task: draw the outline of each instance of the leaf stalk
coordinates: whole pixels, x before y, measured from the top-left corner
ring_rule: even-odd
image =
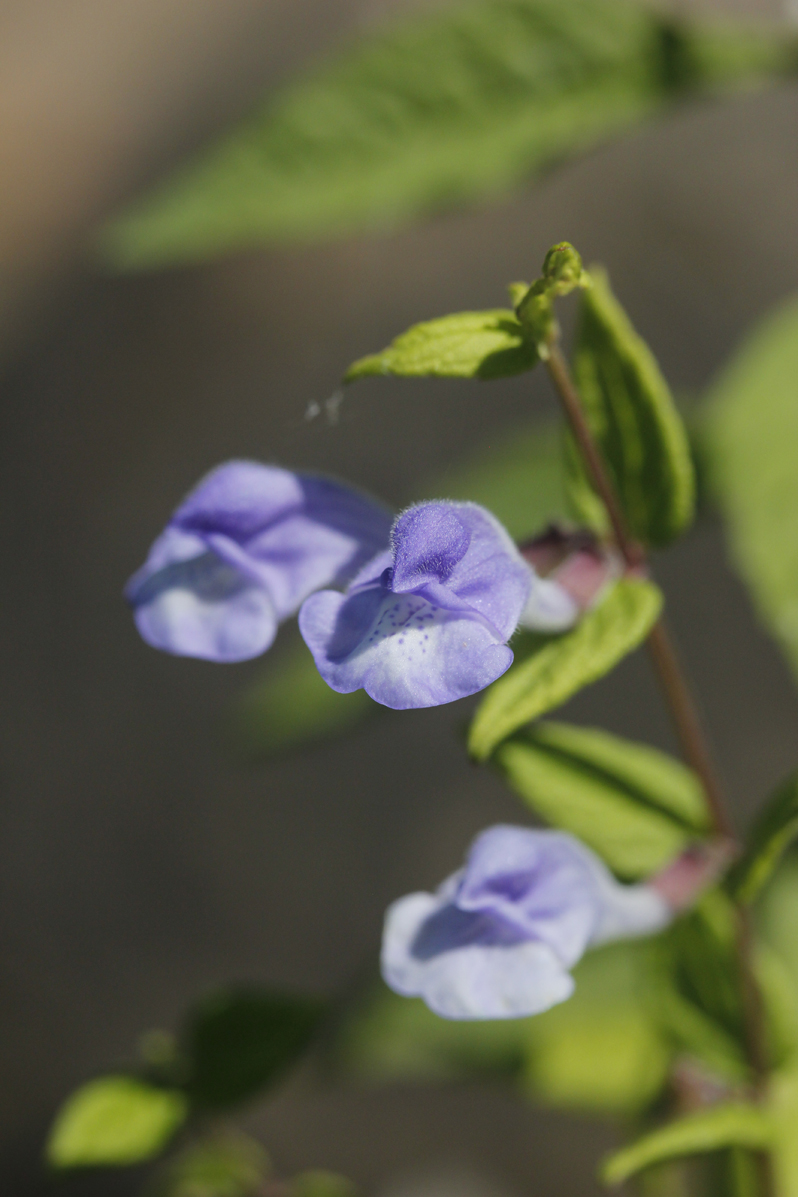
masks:
[[[705,793],[713,830],[740,850],[689,683],[679,661],[664,621],[660,618],[652,629],[647,642],[651,658],[685,758],[701,780]],[[547,343],[548,352],[543,359],[594,487],[605,505],[616,544],[629,570],[646,569],[646,556],[642,546],[632,537],[620,502],[586,418],[580,397],[559,342],[556,324]],[[736,947],[743,1009],[746,1053],[753,1077],[755,1094],[762,1098],[767,1082],[768,1068],[762,995],[753,967],[753,938],[749,910],[738,901]],[[757,1153],[760,1161],[759,1172],[761,1197],[770,1197],[774,1190],[770,1159],[766,1153]]]

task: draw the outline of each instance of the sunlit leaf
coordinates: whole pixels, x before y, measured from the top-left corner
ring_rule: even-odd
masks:
[[[734,561],[751,591],[760,615],[786,652],[794,671],[798,673],[798,471],[795,467],[795,453],[798,442],[798,300],[792,299],[766,318],[746,340],[711,389],[704,429],[704,445],[712,487],[725,515]]]
[[[647,876],[668,862],[695,836],[696,830],[706,829],[706,813],[700,784],[692,772],[673,758],[644,745],[629,742],[602,731],[554,723],[538,723],[502,742],[493,758],[514,789],[546,821],[579,837],[599,854],[619,875],[630,878]]]
[[[584,616],[573,630],[557,636],[535,636],[519,643],[517,655],[523,658],[489,688],[475,715],[469,734],[469,750],[476,759],[485,760],[500,743],[520,727],[563,703],[580,689],[604,676],[626,655],[638,646],[653,626],[662,605],[662,594],[651,582],[633,578],[624,578],[615,584],[601,602]]]
[[[306,1050],[317,1031],[324,1009],[323,1003],[303,998],[284,996],[248,986],[216,993],[197,1005],[188,1015],[183,1035],[183,1052],[190,1066],[186,1089],[193,1102],[200,1107],[222,1109],[246,1101],[275,1080]]]
[[[399,336],[383,351],[357,360],[346,371],[343,381],[349,383],[371,375],[421,376],[492,379],[513,375],[532,369],[539,359],[534,343],[526,338],[514,312],[507,308],[486,311],[455,313],[415,325]]]
[[[773,1142],[774,1120],[759,1107],[740,1102],[715,1106],[694,1112],[644,1136],[631,1145],[613,1154],[602,1164],[601,1175],[605,1183],[616,1186],[648,1166],[673,1158],[700,1154],[734,1146],[746,1147],[754,1150],[767,1148]]]
[[[729,879],[732,890],[739,901],[750,902],[755,898],[772,874],[785,850],[798,834],[798,775],[793,774],[779,787],[760,814],[748,836],[744,855],[736,864]]]
[[[362,690],[349,694],[337,694],[323,681],[305,644],[297,644],[295,648],[265,665],[261,676],[237,699],[229,720],[231,737],[235,746],[248,756],[265,757],[287,753],[350,730],[380,708]]]
[[[603,270],[593,267],[590,272],[594,284],[582,292],[573,367],[588,422],[602,453],[634,537],[649,545],[663,546],[683,532],[693,518],[695,483],[688,437],[667,385],[650,350],[632,326],[613,293]],[[588,522],[595,523],[597,498],[591,494],[586,505],[586,482],[573,450],[569,455],[575,482],[572,498]]]
[[[200,258],[252,243],[308,240],[370,228],[395,228],[418,216],[500,193],[544,167],[633,125],[688,87],[718,86],[786,69],[789,41],[774,30],[677,28],[642,5],[625,0],[474,0],[435,12],[424,11],[356,44],[322,69],[277,95],[233,132],[104,231],[102,246],[108,260],[126,269]]]
[[[49,1164],[58,1169],[104,1166],[124,1166],[150,1159],[162,1151],[187,1116],[188,1106],[185,1096],[177,1091],[155,1087],[131,1076],[104,1076],[87,1084],[70,1096],[57,1115],[46,1145],[46,1157]]]

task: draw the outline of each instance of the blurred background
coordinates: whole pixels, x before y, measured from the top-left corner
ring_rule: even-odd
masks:
[[[0,1163],[4,1191],[23,1196],[48,1189],[38,1159],[55,1107],[81,1080],[130,1057],[143,1029],[169,1025],[202,990],[240,978],[323,993],[366,968],[375,955],[385,904],[405,891],[432,886],[457,864],[470,837],[489,822],[524,818],[497,778],[466,763],[459,736],[469,703],[429,711],[385,712],[346,738],[262,765],[243,758],[224,731],[232,702],[271,667],[268,659],[226,668],[159,655],[138,640],[120,591],[181,495],[215,462],[238,455],[339,474],[400,505],[423,493],[425,479],[554,409],[542,375],[495,383],[367,380],[346,397],[337,422],[304,419],[309,403],[325,404],[346,365],[415,321],[452,310],[502,305],[508,280],[535,276],[548,245],[565,237],[611,270],[616,290],[679,392],[699,393],[751,323],[798,284],[798,83],[688,105],[576,160],[500,204],[434,219],[408,231],[318,247],[235,253],[212,264],[120,278],[100,273],[84,250],[87,236],[100,219],[302,67],[361,30],[433,0],[3,0],[0,4],[0,344],[3,378],[0,495],[2,551],[2,864]],[[592,1193],[595,1156],[613,1140],[610,1128],[526,1107],[491,1087],[323,1085],[304,1072],[248,1119],[283,1173],[320,1166],[339,1170],[382,1197],[477,1197]],[[798,701],[785,665],[755,621],[741,586],[726,567],[720,529],[709,515],[657,564],[741,825],[798,752]],[[566,716],[673,749],[673,739],[640,654],[569,705]],[[138,1178],[107,1175],[62,1183],[63,1194],[130,1193]],[[705,0],[703,8],[783,20],[778,0]]]

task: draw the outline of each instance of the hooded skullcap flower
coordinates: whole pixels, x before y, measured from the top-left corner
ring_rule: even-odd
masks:
[[[279,622],[293,614],[311,592],[325,586],[343,584],[388,543],[392,516],[379,504],[356,491],[331,480],[246,461],[231,461],[211,471],[177,508],[163,533],[154,543],[144,566],[130,580],[125,590],[140,634],[151,646],[173,653],[223,662],[241,661],[261,654],[272,644]]]
[[[500,825],[482,832],[472,844],[464,868],[447,879],[435,894],[413,893],[395,902],[386,914],[381,962],[383,976],[388,985],[403,996],[420,996],[435,1013],[449,1019],[492,1019],[520,1017],[541,1013],[570,996],[575,986],[569,971],[588,948],[615,939],[651,934],[666,926],[674,914],[666,899],[649,885],[621,885],[591,851],[570,834]]]
[[[536,578],[503,528],[489,512],[476,504],[435,501],[414,506],[398,517],[391,534],[391,548],[376,558],[355,578],[346,595],[324,590],[308,598],[300,610],[299,627],[323,678],[334,690],[346,693],[362,688],[380,704],[399,709],[445,704],[482,689],[506,671],[514,656],[507,643],[517,625]]]

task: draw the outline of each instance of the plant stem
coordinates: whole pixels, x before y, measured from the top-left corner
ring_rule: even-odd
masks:
[[[664,623],[660,618],[648,638],[649,651],[685,757],[702,782],[714,832],[735,843],[736,839],[693,697]],[[593,485],[606,507],[617,546],[628,568],[637,570],[646,566],[645,552],[632,536],[616,492],[586,419],[579,395],[555,335],[549,342],[545,363],[578,445]],[[752,964],[753,942],[749,912],[742,904],[738,904],[736,946],[745,1029],[746,1051],[756,1092],[761,1095],[767,1080],[768,1070],[762,997]],[[760,1170],[763,1197],[773,1191],[769,1160],[765,1159]]]
[[[705,791],[714,830],[725,838],[734,839],[734,835],[692,694],[677,657],[664,622],[661,618],[655,625],[648,639],[649,650],[685,757],[701,780]],[[631,535],[620,503],[584,414],[582,404],[567,363],[557,342],[553,340],[548,347],[547,369],[565,410],[571,429],[578,444],[592,481],[608,512],[616,543],[628,568],[637,569],[645,565],[645,552]]]

